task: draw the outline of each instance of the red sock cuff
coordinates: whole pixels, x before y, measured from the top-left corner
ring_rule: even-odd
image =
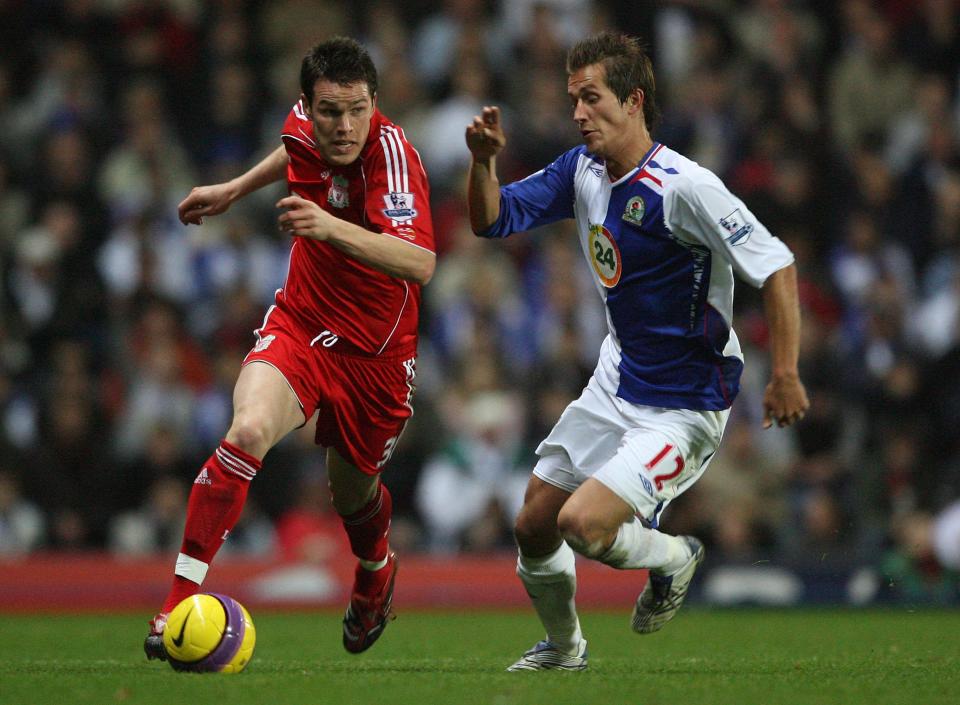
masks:
[[[374,498],[365,506],[355,513],[342,517],[344,528],[349,538],[353,554],[362,560],[375,561],[382,560],[388,553],[388,535],[392,513],[392,500],[388,489],[381,483]]]
[[[253,479],[262,466],[262,461],[247,453],[223,439],[215,452],[215,456],[222,469],[248,480]]]
[[[340,515],[344,524],[349,526],[363,524],[376,516],[382,509],[385,486],[381,483],[379,483],[375,495],[366,505],[357,511],[348,515]]]

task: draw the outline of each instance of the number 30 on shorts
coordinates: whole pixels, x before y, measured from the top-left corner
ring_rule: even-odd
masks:
[[[390,458],[393,452],[399,436],[395,436],[388,439],[385,444],[382,456],[376,467],[378,470],[386,464]]]

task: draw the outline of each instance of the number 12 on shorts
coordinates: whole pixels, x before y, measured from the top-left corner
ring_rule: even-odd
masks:
[[[662,490],[665,483],[679,476],[685,465],[683,457],[678,453],[675,457],[675,467],[672,471],[654,476],[653,481],[658,491]],[[674,449],[674,445],[670,444],[666,444],[651,460],[645,463],[645,467],[651,471],[664,460],[667,455]]]

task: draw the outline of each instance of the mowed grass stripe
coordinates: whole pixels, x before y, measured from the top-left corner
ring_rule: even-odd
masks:
[[[259,640],[253,662],[246,672],[237,676],[177,674],[165,664],[145,661],[140,648],[146,625],[143,614],[0,616],[0,704],[114,703],[200,704],[333,703],[340,705],[430,705],[441,702],[456,705],[554,705],[598,703],[783,705],[918,703],[934,705],[960,702],[960,613],[949,611],[817,610],[813,611],[713,610],[688,608],[658,634],[639,636],[628,630],[629,611],[583,613],[581,620],[590,645],[590,669],[582,673],[505,673],[504,668],[543,635],[533,615],[523,612],[403,612],[368,653],[351,657],[340,646],[340,613],[254,612]]]

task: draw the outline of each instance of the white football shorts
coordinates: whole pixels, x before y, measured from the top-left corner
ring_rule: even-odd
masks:
[[[632,507],[637,515],[656,528],[663,510],[671,500],[687,489],[701,476],[720,443],[730,410],[704,411],[660,408],[633,404],[602,389],[596,377],[592,377],[580,397],[569,405],[549,434],[536,450],[540,459],[532,472],[542,480],[572,493],[588,478],[593,477],[605,485]]]

